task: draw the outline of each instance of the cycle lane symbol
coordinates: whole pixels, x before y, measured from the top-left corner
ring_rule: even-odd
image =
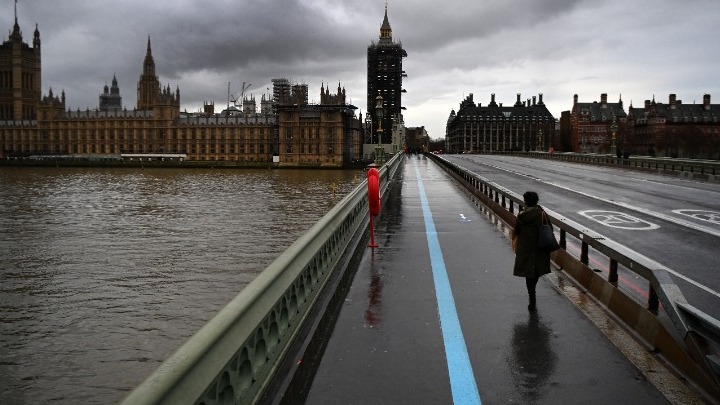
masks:
[[[682,215],[691,217],[691,218],[720,225],[720,212],[714,211],[701,210],[691,209],[678,209],[671,212]]]
[[[622,212],[602,210],[585,210],[578,213],[605,226],[616,228],[632,230],[651,230],[658,229],[660,226],[656,224],[649,222]]]

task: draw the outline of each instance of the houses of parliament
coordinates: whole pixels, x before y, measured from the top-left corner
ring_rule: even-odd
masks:
[[[355,107],[347,103],[345,91],[339,84],[334,94],[323,83],[319,104],[309,104],[307,85],[292,85],[285,79],[273,79],[273,99],[262,99],[260,111],[256,110],[255,98],[245,98],[242,110],[232,107],[216,115],[213,103],[205,103],[203,112],[189,114],[180,111],[180,89],[160,86],[153,57],[150,37],[137,86],[137,105],[132,111],[122,107],[122,101],[116,78],[100,93],[98,109],[74,110],[66,108],[65,93],[41,95],[41,44],[39,28],[35,27],[31,44],[25,43],[16,17],[9,38],[0,45],[0,159],[26,158],[34,156],[77,158],[136,156],[181,156],[183,160],[243,165],[259,165],[341,167],[361,160],[363,136],[362,117],[355,114]]]

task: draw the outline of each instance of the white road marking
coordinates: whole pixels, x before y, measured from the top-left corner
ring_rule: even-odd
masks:
[[[659,225],[637,218],[621,212],[601,210],[587,210],[578,212],[582,215],[603,225],[614,228],[633,230],[652,230],[660,228]]]
[[[616,205],[669,221],[680,225],[689,227],[696,230],[720,237],[720,233],[710,229],[664,215],[625,204],[613,201],[579,191],[531,176],[485,163],[481,164],[518,175],[536,180],[543,183],[585,196],[589,198]],[[706,286],[678,272],[658,264],[659,268],[663,268],[671,274],[716,297],[720,298],[720,294]]]
[[[716,224],[720,224],[720,212],[714,211],[701,210],[691,209],[680,209],[672,211],[675,213],[688,216],[698,220],[709,222]]]
[[[619,206],[637,212],[698,231],[714,236],[720,237],[720,232],[710,228],[657,212],[631,205],[626,203],[615,201],[573,189],[569,187],[548,181],[543,180],[533,176],[492,165],[486,164],[488,166],[517,175],[533,179],[545,184],[575,193],[593,199],[609,204]]]

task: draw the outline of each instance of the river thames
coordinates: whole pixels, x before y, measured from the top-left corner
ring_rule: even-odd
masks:
[[[292,243],[358,184],[365,174],[358,170],[275,170],[21,168],[1,168],[0,177],[0,404],[52,403],[117,403]]]

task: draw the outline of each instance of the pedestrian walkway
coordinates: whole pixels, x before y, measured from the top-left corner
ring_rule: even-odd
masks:
[[[402,179],[382,208],[376,239],[380,247],[364,255],[325,352],[306,402],[310,404],[603,404],[661,404],[669,402],[603,333],[545,277],[538,284],[538,309],[535,314],[528,311],[524,279],[512,276],[513,254],[506,236],[493,224],[449,176],[432,161],[419,156],[407,158]]]

